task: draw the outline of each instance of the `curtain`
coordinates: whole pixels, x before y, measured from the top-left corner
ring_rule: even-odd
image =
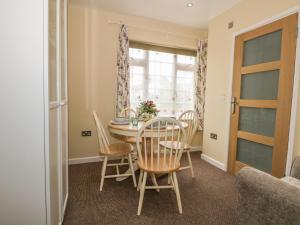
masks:
[[[195,110],[198,116],[199,122],[200,120],[199,130],[203,130],[204,126],[204,120],[205,100],[206,83],[207,65],[207,51],[208,45],[207,40],[200,40],[197,47],[197,62],[198,62],[196,75],[195,78]]]
[[[116,111],[116,116],[120,116],[122,110],[130,106],[130,102],[129,89],[130,91],[129,82],[129,42],[127,29],[126,25],[122,24],[121,27],[119,35],[119,40],[118,38],[119,44],[117,58],[117,90]]]

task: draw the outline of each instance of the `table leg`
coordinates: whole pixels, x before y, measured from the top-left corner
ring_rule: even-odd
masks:
[[[137,163],[137,158],[136,151],[135,151],[133,152],[132,153],[133,167],[134,171],[137,171],[139,169]],[[116,181],[120,182],[121,181],[125,180],[130,176],[126,176],[124,177],[120,177],[116,178]],[[130,167],[124,174],[128,174],[131,173]]]
[[[136,161],[133,162],[133,167],[134,171],[137,171],[139,169]],[[125,180],[130,176],[126,176],[124,177],[120,177],[116,178],[116,181],[121,181]],[[124,174],[128,174],[131,173],[130,167]]]
[[[156,179],[155,174],[152,173],[150,174],[152,182],[154,186],[158,187],[158,184]],[[158,192],[161,190],[158,188],[155,190]]]

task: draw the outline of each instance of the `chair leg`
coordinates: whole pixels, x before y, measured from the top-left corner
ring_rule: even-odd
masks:
[[[178,209],[179,209],[179,213],[182,214],[182,207],[180,194],[179,189],[178,182],[176,174],[176,172],[173,172],[173,174],[174,186],[177,199]]]
[[[122,156],[121,161],[120,163],[123,164],[124,162],[124,156],[123,158]]]
[[[128,159],[131,172],[134,185],[135,188],[137,186],[136,181],[135,172],[133,166],[132,160],[131,153],[128,154]]]
[[[145,188],[147,177],[147,172],[145,172],[147,171],[143,172],[143,179],[140,190],[140,195],[138,209],[137,215],[139,216],[141,213],[143,203]]]
[[[117,165],[116,167],[117,175],[119,175],[119,166]]]
[[[143,172],[141,169],[140,172],[138,184],[137,191],[139,191],[141,187],[142,180],[143,176]]]
[[[187,151],[188,160],[189,162],[189,166],[191,170],[192,178],[194,178],[194,172],[191,158],[190,153],[190,151]]]
[[[101,192],[103,187],[105,175],[107,163],[108,158],[109,157],[105,156],[102,166],[101,175],[100,187],[99,188],[100,192]]]
[[[173,186],[172,190],[175,190],[174,185],[173,176],[171,172],[170,174],[168,174],[170,181],[169,185],[172,185]]]
[[[154,186],[158,186],[157,180],[156,179],[155,174],[152,173],[150,174],[152,182],[154,185]],[[155,190],[158,192],[161,190],[158,188]]]
[[[167,182],[169,186],[171,183],[171,174],[168,174],[168,181]]]

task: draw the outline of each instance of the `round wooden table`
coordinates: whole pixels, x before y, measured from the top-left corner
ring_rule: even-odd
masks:
[[[141,121],[139,121],[138,126],[133,127],[131,123],[125,125],[115,124],[114,125],[113,121],[109,121],[111,122],[108,125],[109,131],[113,134],[115,134],[128,137],[136,137],[139,129],[143,126],[145,122]],[[169,131],[171,136],[173,127],[171,126],[166,126],[168,127],[161,128],[161,135],[165,135],[167,131],[167,137]],[[146,130],[143,136],[144,137],[151,137],[153,134],[149,131],[148,133],[147,130]],[[182,125],[184,129],[187,128],[188,124],[183,122],[181,122]],[[175,126],[175,130],[179,130],[179,126]]]

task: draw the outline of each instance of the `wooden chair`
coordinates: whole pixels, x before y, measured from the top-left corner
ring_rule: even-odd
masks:
[[[134,185],[135,188],[136,186],[136,179],[133,167],[131,154],[132,148],[131,144],[123,143],[110,144],[108,138],[106,134],[103,126],[97,115],[96,111],[93,111],[93,114],[97,128],[98,139],[99,145],[99,154],[105,157],[102,165],[101,176],[101,180],[99,190],[102,191],[103,186],[105,177],[106,178],[110,178],[125,177],[132,176]],[[111,158],[119,158],[117,157],[125,158],[123,157],[128,157],[128,163],[120,162],[122,163],[108,163],[108,159]],[[122,165],[129,165],[130,170],[130,173],[120,174],[119,171],[119,166],[121,166]],[[117,174],[111,175],[106,175],[106,169],[108,166],[112,166],[116,167]]]
[[[186,136],[185,131],[180,122],[170,118],[154,118],[146,123],[139,129],[137,137],[142,140],[141,144],[137,143],[138,157],[138,165],[140,169],[140,175],[138,187],[140,190],[140,195],[137,215],[141,214],[145,189],[174,189],[176,194],[179,213],[182,214],[182,208],[176,172],[180,167],[180,160],[183,150],[181,146],[176,146],[176,149],[171,147],[172,148],[163,147],[159,144],[162,142],[167,142],[170,140],[177,143],[185,143]],[[157,174],[166,174],[170,175],[172,183],[171,185],[158,185],[155,176]],[[146,182],[148,174],[152,177],[153,186],[146,185]]]
[[[196,133],[199,126],[199,120],[198,120],[196,112],[191,110],[190,110],[183,112],[180,116],[178,120],[182,122],[183,122],[187,123],[186,134],[186,142],[183,147],[184,151],[184,153],[187,153],[188,161],[189,165],[184,167],[181,167],[180,170],[186,169],[190,169],[191,170],[192,178],[194,178],[194,172],[191,158],[190,154],[191,146],[193,139]],[[171,142],[166,142],[168,143],[161,143],[162,146],[166,146],[167,148],[171,148]],[[177,145],[177,143],[173,143],[173,145]],[[176,146],[172,146],[173,148]]]

